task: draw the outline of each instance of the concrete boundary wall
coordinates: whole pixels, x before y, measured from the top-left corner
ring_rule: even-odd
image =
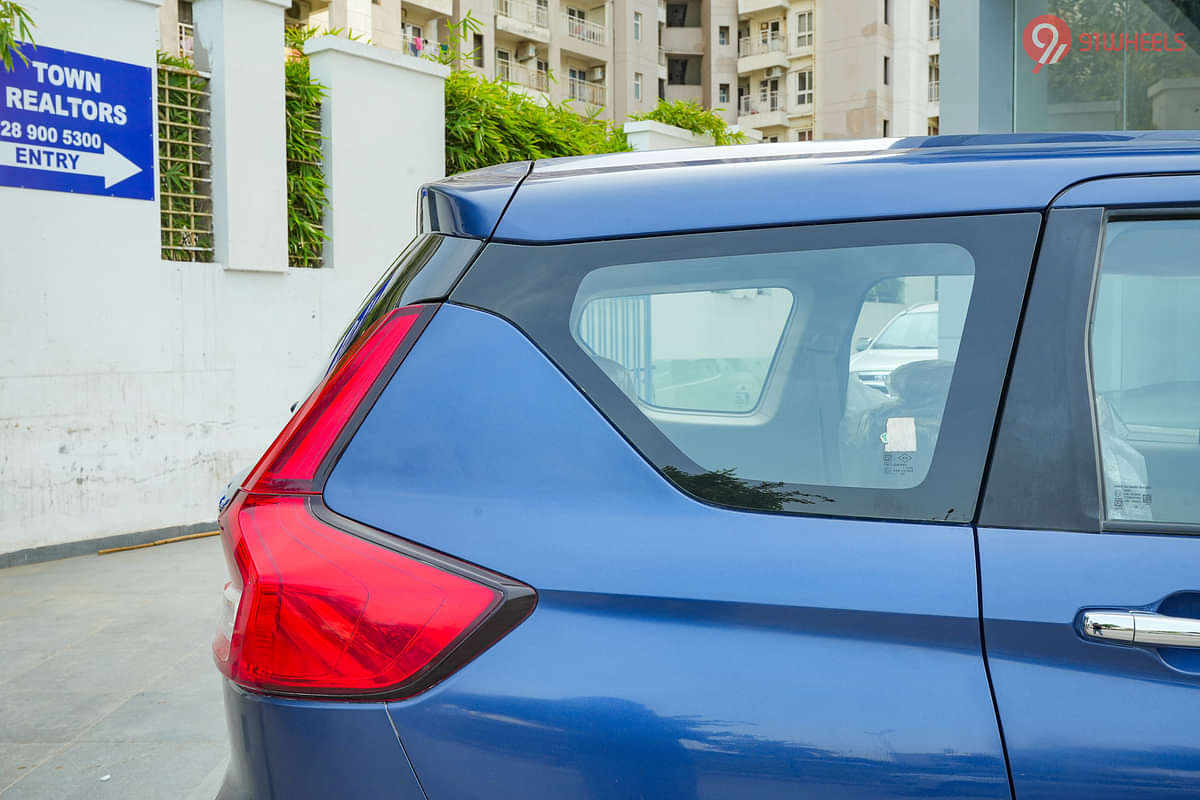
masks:
[[[414,203],[419,184],[443,175],[441,137],[428,138],[428,129],[443,129],[442,84],[446,69],[404,57],[374,58],[368,47],[330,44],[314,52],[313,67],[332,94],[325,110],[327,173],[334,195],[328,268],[288,269],[279,262],[287,223],[279,189],[283,169],[281,110],[283,6],[282,0],[196,0],[197,38],[223,109],[223,123],[214,126],[214,184],[224,187],[226,210],[215,226],[216,250],[228,263],[181,263],[160,260],[159,202],[0,187],[0,544],[0,567],[211,528],[224,484],[257,459],[319,376],[326,355],[365,293],[414,233]],[[28,0],[39,44],[153,67],[158,36],[158,0],[89,0],[85,3]],[[340,99],[375,95],[396,108],[380,130],[366,124],[372,110]],[[426,144],[416,150],[401,144],[410,134]],[[214,18],[221,25],[219,41],[211,31]],[[272,139],[247,145],[246,136]],[[267,133],[253,127],[261,116]]]

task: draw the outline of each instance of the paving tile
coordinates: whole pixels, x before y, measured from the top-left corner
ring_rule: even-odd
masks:
[[[121,695],[103,691],[85,691],[51,690],[33,691],[13,690],[6,687],[3,691],[3,701],[0,705],[0,745],[6,748],[9,743],[43,742],[48,743],[63,743],[72,741],[85,730],[121,705],[124,699]]]
[[[225,744],[203,742],[159,744],[80,742],[55,755],[0,794],[3,800],[104,800],[108,798],[131,800],[186,797],[227,758]]]
[[[221,689],[215,673],[209,681],[199,681],[190,690],[176,691],[147,691],[137,693],[80,736],[80,741],[105,742],[224,742],[226,738]]]
[[[210,650],[226,568],[218,539],[212,538],[104,556],[86,556],[0,570],[0,798],[175,798],[211,800],[219,789],[228,757],[220,681]]]
[[[0,745],[0,792],[13,783],[29,774],[56,751],[62,749],[62,745],[55,743],[26,743],[10,744]]]

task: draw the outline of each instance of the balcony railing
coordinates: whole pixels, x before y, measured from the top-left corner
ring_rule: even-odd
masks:
[[[539,91],[545,92],[549,90],[549,82],[548,73],[544,70],[531,69],[520,64],[505,60],[497,59],[496,64],[496,75],[499,80],[513,83]]]
[[[406,33],[401,35],[401,50],[403,53],[417,57],[434,54],[442,47],[439,43],[430,39],[418,36],[411,35]]]
[[[769,37],[765,42],[761,37],[744,37],[739,40],[738,56],[742,57],[765,54],[775,52],[783,52],[786,48],[786,39],[781,35]]]
[[[928,90],[928,98],[929,102],[940,102],[940,80],[929,81]]]
[[[187,23],[178,23],[178,40],[177,53],[180,57],[191,58],[194,52],[194,25]]]
[[[545,28],[549,27],[549,15],[548,6],[527,2],[523,0],[497,0],[496,8],[499,15],[521,22]]]
[[[600,106],[605,105],[606,87],[602,84],[594,83],[584,80],[572,78],[568,80],[568,95],[570,99]]]
[[[929,18],[929,40],[936,40],[940,39],[940,16],[938,16]]]
[[[777,91],[764,93],[760,92],[756,94],[746,95],[739,98],[738,108],[739,116],[745,116],[782,111],[786,110],[783,95]]]
[[[608,34],[607,27],[603,24],[590,21],[573,16],[564,14],[567,33],[569,37],[601,46],[607,45]]]
[[[665,49],[661,45],[658,49],[658,64],[661,66],[665,66],[667,62],[666,58]]]

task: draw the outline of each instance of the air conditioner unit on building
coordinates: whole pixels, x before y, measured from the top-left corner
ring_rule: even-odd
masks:
[[[784,68],[776,66],[767,69],[764,76],[768,79],[780,78],[784,76]]]
[[[537,54],[536,45],[533,43],[526,43],[519,46],[517,50],[517,60],[521,62],[526,62],[536,58]]]
[[[604,79],[604,66],[592,67],[588,72],[588,79],[592,82],[598,82]]]

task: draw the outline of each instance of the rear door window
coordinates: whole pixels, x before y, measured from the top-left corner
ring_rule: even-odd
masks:
[[[1200,220],[1183,219],[1113,221],[1107,224],[1092,324],[1091,345],[1095,410],[1107,520],[1200,524],[1200,330],[1200,264],[1195,259],[1200,246]]]
[[[493,310],[517,324],[566,372],[640,451],[680,488],[705,501],[749,509],[852,516],[963,521],[972,517],[1039,222],[1034,214],[859,223],[545,246],[488,244],[451,299]]]

